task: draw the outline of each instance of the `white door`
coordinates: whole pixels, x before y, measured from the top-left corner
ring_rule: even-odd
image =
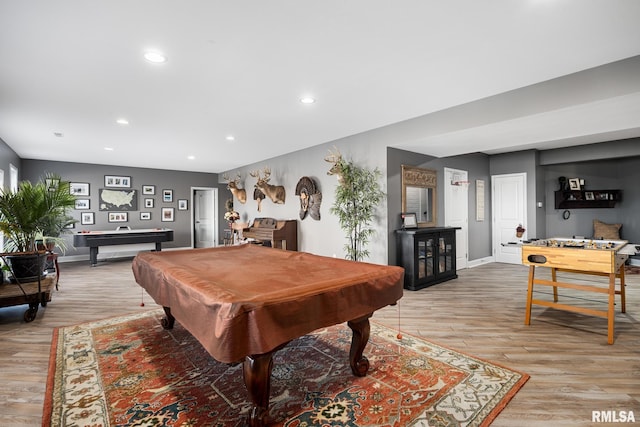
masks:
[[[526,239],[526,230],[522,237],[516,237],[516,228],[520,223],[526,228],[526,173],[518,173],[492,176],[492,205],[493,227],[493,249],[496,262],[521,264],[521,247],[517,244]]]
[[[217,228],[216,224],[217,210],[217,189],[211,188],[192,188],[193,221],[192,234],[193,247],[197,248],[212,247],[216,245],[217,237]]]
[[[458,227],[461,229],[456,230],[456,269],[467,268],[468,256],[468,171],[444,168],[445,183],[444,202],[445,226]]]

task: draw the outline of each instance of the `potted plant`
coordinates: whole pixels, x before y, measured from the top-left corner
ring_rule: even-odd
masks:
[[[516,236],[519,238],[521,238],[526,230],[522,225],[523,224],[519,224],[516,229]]]
[[[57,174],[47,174],[40,181],[35,184],[25,180],[20,183],[17,192],[12,192],[4,189],[0,191],[0,231],[5,235],[5,246],[4,250],[13,254],[7,257],[15,279],[19,281],[29,281],[37,279],[42,273],[42,259],[46,253],[38,250],[37,241],[39,236],[44,240],[58,238],[68,224],[75,222],[66,212],[75,206],[75,196],[69,192],[69,182],[61,180]]]

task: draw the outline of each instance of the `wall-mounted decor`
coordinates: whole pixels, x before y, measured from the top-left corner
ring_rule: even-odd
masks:
[[[320,207],[322,199],[322,194],[317,191],[317,187],[314,180],[305,176],[300,179],[296,186],[295,194],[300,197],[300,208],[299,215],[301,220],[305,219],[308,213],[312,219],[320,220]]]
[[[152,198],[145,198],[144,200],[144,204],[145,208],[153,208],[154,206],[154,199]]]
[[[169,189],[164,189],[163,192],[163,202],[168,203],[174,202],[173,201],[173,190]]]
[[[104,179],[104,183],[105,187],[129,188],[131,187],[131,176],[121,176],[105,175]]]
[[[246,189],[239,187],[241,176],[240,174],[237,174],[233,181],[231,180],[227,173],[223,174],[223,178],[227,184],[227,187],[239,202],[243,204],[246,202],[247,198]]]
[[[75,209],[80,210],[86,210],[90,209],[90,200],[88,199],[76,199],[75,202]]]
[[[431,227],[436,225],[436,213],[437,215],[436,200],[437,174],[435,170],[426,169],[405,165],[401,165],[402,175],[401,212],[415,212],[417,215],[418,227]]]
[[[81,215],[81,224],[84,225],[93,225],[95,222],[95,216],[94,212],[83,212]]]
[[[128,213],[126,212],[109,212],[108,215],[108,222],[112,223],[119,222],[127,222],[128,220]]]
[[[256,188],[255,187],[253,195],[253,199],[257,201],[257,208],[258,212],[261,212],[261,205],[266,196],[265,195],[260,189]]]
[[[569,186],[570,190],[579,190],[581,189],[580,180],[579,178],[573,178],[569,179]]]
[[[155,186],[153,185],[143,185],[142,188],[142,194],[145,195],[155,195]]]
[[[164,222],[173,222],[174,220],[174,208],[162,208],[161,215],[161,221]]]
[[[149,212],[140,212],[140,220],[151,220],[151,213]]]
[[[179,199],[178,202],[178,210],[188,210],[188,201],[185,199]]]
[[[49,178],[45,178],[45,185],[47,189],[47,190],[52,192],[56,191],[60,183],[60,179],[58,178],[51,177]]]
[[[258,170],[249,173],[251,176],[257,178],[257,183],[256,181],[255,187],[261,190],[266,196],[270,198],[273,203],[280,204],[284,204],[286,195],[285,188],[282,186],[277,186],[269,184],[271,173],[270,168],[266,167],[262,171],[264,176],[260,177],[260,171]]]
[[[137,190],[122,190],[100,189],[99,192],[99,211],[133,211],[138,210],[137,201]]]
[[[70,193],[77,196],[89,196],[90,194],[90,184],[88,183],[70,183]]]

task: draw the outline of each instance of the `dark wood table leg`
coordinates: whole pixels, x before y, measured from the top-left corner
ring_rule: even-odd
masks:
[[[170,307],[163,307],[164,311],[165,311],[166,317],[162,318],[161,320],[161,324],[164,329],[171,329],[174,327],[175,321],[175,317],[171,314],[171,310]]]
[[[261,427],[266,425],[269,411],[270,382],[272,367],[272,356],[274,351],[268,353],[256,355],[246,356],[243,365],[243,374],[246,388],[253,405],[251,412],[248,419],[248,425],[251,427]]]
[[[354,375],[360,377],[365,376],[369,368],[369,361],[363,354],[364,349],[369,340],[370,332],[370,328],[369,319],[372,315],[372,313],[365,316],[348,322],[348,326],[352,329],[353,333],[349,356],[350,365]]]

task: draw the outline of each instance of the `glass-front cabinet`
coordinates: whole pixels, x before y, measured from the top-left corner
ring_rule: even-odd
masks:
[[[405,277],[404,288],[411,290],[416,290],[457,277],[456,268],[455,233],[456,227],[429,227],[428,228],[406,229],[396,231],[398,250],[398,265],[405,268]]]

